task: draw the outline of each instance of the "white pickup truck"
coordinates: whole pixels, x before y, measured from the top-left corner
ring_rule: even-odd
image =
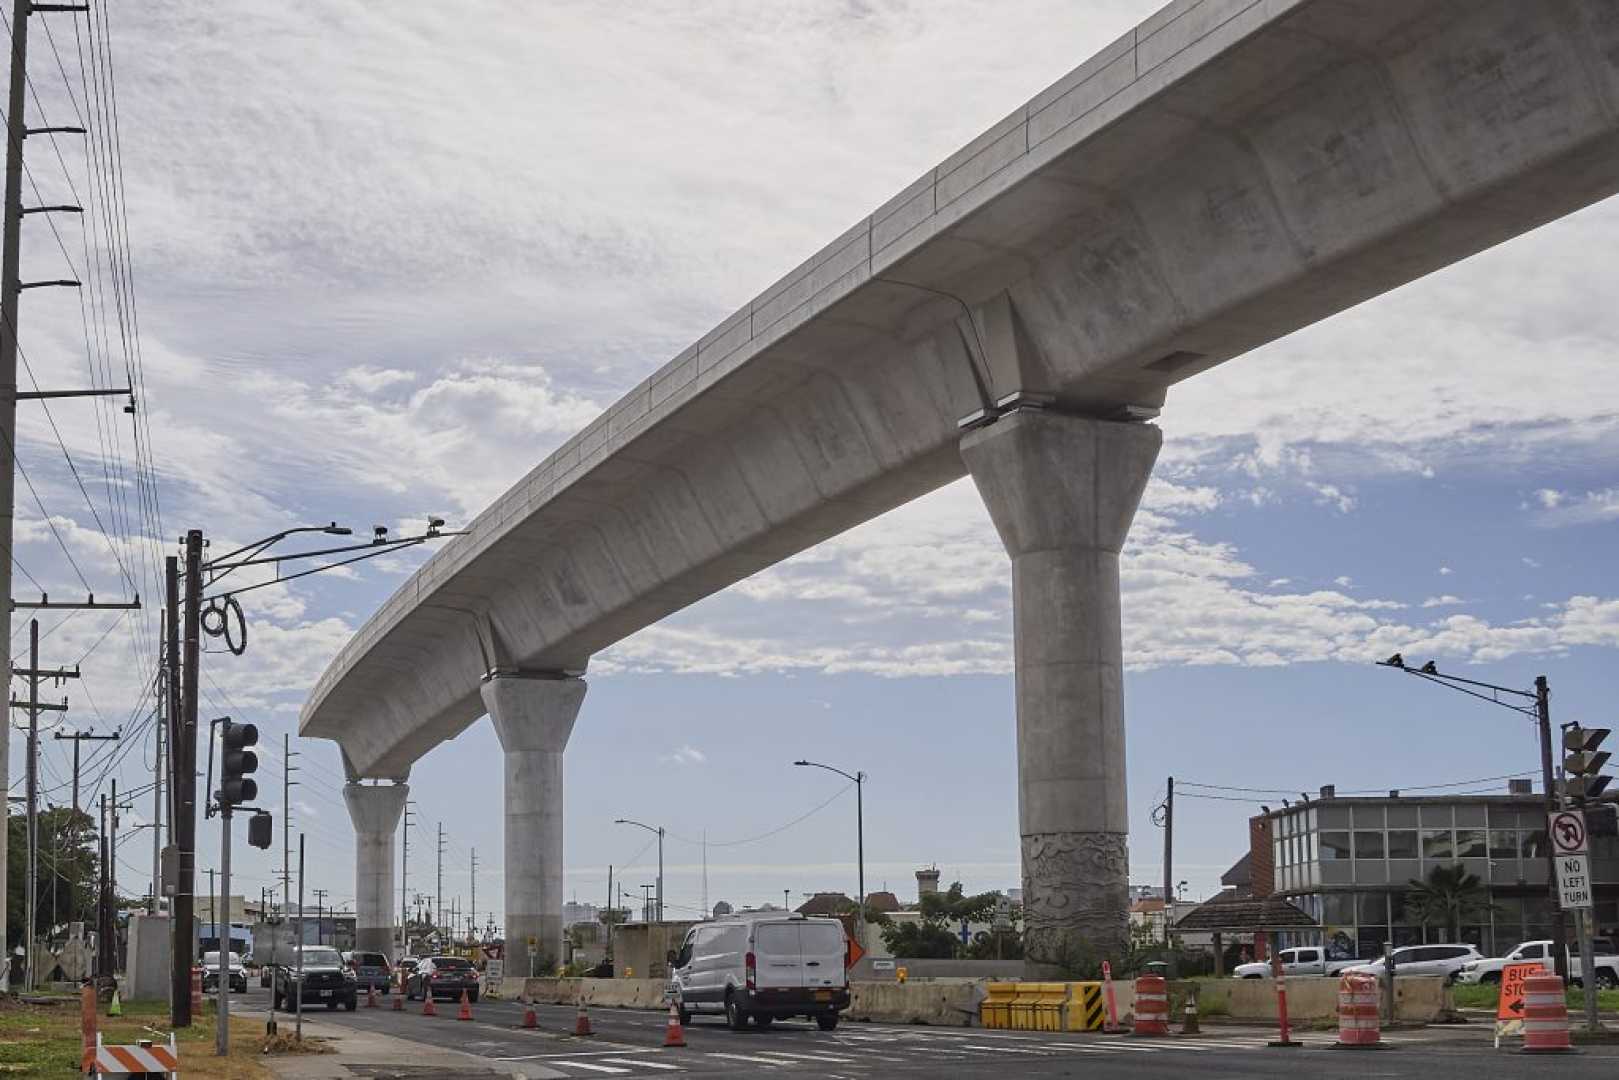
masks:
[[[1325,948],[1316,947],[1298,947],[1281,950],[1279,956],[1284,976],[1327,976],[1339,974],[1341,970],[1359,963],[1356,959],[1333,960],[1327,958]],[[1235,978],[1255,979],[1270,978],[1274,972],[1272,963],[1267,960],[1238,965],[1232,973]]]
[[[1549,970],[1553,951],[1552,941],[1547,940],[1524,942],[1504,957],[1483,959],[1467,963],[1455,977],[1459,983],[1499,984],[1504,966],[1519,963],[1539,963]],[[1595,942],[1596,985],[1604,989],[1619,987],[1619,956],[1614,955],[1612,944],[1605,939],[1597,938]],[[1581,984],[1581,961],[1577,950],[1571,950],[1568,968],[1571,983]]]

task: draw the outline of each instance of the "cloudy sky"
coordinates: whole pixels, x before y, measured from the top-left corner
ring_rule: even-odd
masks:
[[[628,388],[884,199],[1149,13],[1152,0],[1008,0],[987,26],[978,6],[955,0],[787,0],[753,3],[190,4],[113,4],[110,31],[133,288],[162,528],[138,509],[128,422],[115,405],[20,406],[20,453],[39,498],[19,484],[17,560],[44,590],[155,599],[154,555],[188,527],[205,528],[217,551],[297,523],[417,528],[430,512],[463,522]],[[1162,417],[1166,445],[1123,566],[1134,880],[1159,881],[1161,836],[1148,819],[1166,778],[1228,788],[1497,790],[1538,762],[1529,728],[1516,716],[1369,666],[1393,650],[1513,686],[1550,676],[1557,719],[1608,723],[1619,626],[1619,423],[1618,207],[1603,203],[1175,387]],[[867,885],[914,894],[913,869],[932,862],[973,890],[1018,884],[1007,562],[970,484],[962,481],[760,574],[600,654],[567,760],[568,895],[604,901],[608,864],[630,889],[653,880],[656,854],[615,816],[666,824],[669,913],[854,886],[854,801],[835,776],[789,766],[800,755],[866,771]],[[251,629],[247,654],[207,653],[203,711],[255,720],[266,737],[266,788],[279,781],[281,738],[329,657],[415,564],[405,556],[244,596]],[[432,892],[436,826],[445,828],[444,891],[467,907],[476,848],[478,909],[500,915],[499,743],[482,721],[415,767],[410,889]],[[44,616],[46,665],[84,661],[62,727],[144,733],[94,756],[86,788],[117,775],[122,792],[150,782],[149,679],[157,617]],[[27,293],[20,339],[42,386],[82,385],[101,364],[96,299],[119,300],[107,289]],[[298,742],[293,827],[308,834],[311,886],[353,901],[352,844],[334,746]],[[1179,815],[1176,878],[1205,895],[1246,846],[1247,794],[1207,789]],[[35,19],[32,107],[57,124],[88,108],[71,16]],[[87,273],[104,228],[92,216],[26,224],[24,279]],[[29,141],[30,171],[45,202],[97,189],[82,143]],[[119,880],[127,893],[148,887],[147,795],[125,819]],[[48,800],[65,801],[69,755],[47,740],[42,771]],[[238,891],[256,896],[280,858],[238,858]],[[21,791],[22,740],[12,735],[12,793]],[[11,650],[26,649],[26,620],[15,619]]]

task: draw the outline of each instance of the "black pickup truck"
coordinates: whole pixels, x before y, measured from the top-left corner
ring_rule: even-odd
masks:
[[[329,1009],[336,1009],[340,1005],[351,1012],[357,1007],[358,982],[354,973],[344,962],[336,949],[328,946],[302,946],[298,951],[302,954],[301,977],[297,958],[272,965],[271,982],[276,1008],[291,1011],[295,1002],[301,999],[304,1005],[323,1004]]]

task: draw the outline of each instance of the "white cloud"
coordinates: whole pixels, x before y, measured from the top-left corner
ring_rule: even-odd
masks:
[[[1430,597],[1422,601],[1421,608],[1427,608],[1461,605],[1467,603],[1462,598],[1449,594],[1438,596]]]
[[[1550,489],[1541,489],[1536,494],[1544,512],[1535,516],[1534,524],[1544,527],[1596,524],[1619,521],[1619,486],[1579,493],[1565,492]]]
[[[1353,579],[1346,575],[1333,578],[1335,584],[1342,588],[1349,588],[1353,586]]]
[[[679,765],[700,765],[706,763],[706,755],[701,751],[687,744],[682,744],[679,748],[660,758],[661,762]]]
[[[1438,568],[1438,574],[1442,576],[1450,576],[1454,571],[1448,566],[1442,566]]]

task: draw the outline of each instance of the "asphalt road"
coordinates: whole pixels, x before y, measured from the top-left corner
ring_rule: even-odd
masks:
[[[1619,1046],[1583,1048],[1575,1055],[1547,1057],[1492,1050],[1490,1028],[1484,1024],[1391,1033],[1385,1051],[1332,1050],[1332,1032],[1307,1032],[1296,1036],[1306,1044],[1297,1050],[1266,1047],[1270,1034],[1256,1029],[1211,1029],[1202,1037],[1149,1040],[1125,1037],[846,1023],[830,1034],[804,1022],[779,1022],[770,1029],[731,1033],[718,1018],[699,1018],[685,1029],[687,1048],[663,1049],[665,1015],[607,1008],[591,1011],[592,1038],[573,1037],[574,1008],[538,1005],[538,1030],[521,1030],[523,1007],[513,1002],[479,1001],[472,1022],[456,1021],[457,1004],[440,1003],[438,1017],[421,1016],[422,1002],[408,1003],[406,1011],[364,1007],[354,1012],[309,1009],[311,1018],[474,1054],[496,1062],[534,1066],[575,1078],[644,1078],[682,1073],[692,1077],[737,1077],[779,1072],[800,1078],[869,1078],[899,1075],[980,1078],[1075,1076],[1151,1080],[1177,1076],[1330,1080],[1545,1077],[1610,1079],[1619,1072]],[[255,985],[248,996],[234,995],[233,1004],[265,1010],[269,996]],[[422,1076],[400,1061],[400,1076]]]

